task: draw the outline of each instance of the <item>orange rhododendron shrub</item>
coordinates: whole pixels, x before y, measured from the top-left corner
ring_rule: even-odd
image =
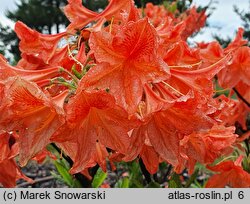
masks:
[[[157,176],[163,165],[168,166],[167,175],[163,183],[173,175],[181,174],[185,171],[191,174],[197,169],[197,163],[214,172],[220,172],[209,177],[206,187],[249,187],[249,173],[241,165],[241,159],[233,162],[229,156],[242,154],[245,162],[249,155],[250,69],[250,50],[243,36],[244,29],[240,28],[235,38],[225,49],[217,42],[201,42],[191,46],[186,40],[201,29],[206,24],[206,8],[200,11],[194,6],[182,12],[178,11],[175,1],[169,6],[147,4],[145,9],[137,8],[132,0],[110,0],[106,8],[100,12],[91,11],[84,6],[81,0],[69,0],[64,11],[70,22],[65,32],[52,35],[47,35],[37,32],[18,20],[15,26],[15,31],[20,41],[21,60],[14,66],[9,64],[1,54],[0,56],[0,183],[5,187],[14,187],[17,180],[26,177],[22,174],[20,166],[25,166],[31,159],[41,163],[48,156],[54,159],[61,158],[60,162],[66,162],[67,171],[72,174],[72,179],[84,178],[86,183],[92,181],[99,166],[104,171],[115,170],[117,163],[129,165],[134,162],[139,166],[147,182],[152,179],[150,174]],[[125,176],[131,177],[126,171]],[[46,148],[55,150],[50,152]],[[216,161],[217,165],[211,167]]]

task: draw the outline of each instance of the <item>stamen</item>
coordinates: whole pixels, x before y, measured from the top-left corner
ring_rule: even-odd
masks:
[[[109,33],[113,32],[112,31],[112,28],[114,20],[114,16],[112,16],[110,25],[109,29]]]
[[[219,93],[231,90],[227,88],[227,89],[218,90],[214,90],[215,93]]]
[[[200,61],[200,62],[192,64],[184,65],[168,66],[170,68],[193,68],[194,66],[198,66],[202,64],[202,61]]]
[[[233,53],[231,52],[228,53],[228,54],[216,62],[205,68],[203,69],[210,69],[210,68],[219,64],[224,61],[227,57],[231,57],[232,58],[231,54]],[[230,59],[229,58],[229,60],[230,60]]]
[[[77,64],[80,66],[81,66],[82,70],[84,67],[84,65],[76,59],[73,55],[73,54],[70,49],[69,45],[69,43],[67,47],[68,49],[69,55],[76,63]]]
[[[184,94],[183,94],[173,87],[167,83],[163,81],[162,82],[162,83],[173,90],[177,93],[182,96],[184,96]]]
[[[142,107],[142,105],[140,103],[138,107],[139,111],[139,115],[143,118]]]
[[[225,161],[230,159],[234,159],[238,157],[235,155],[230,156],[226,157],[220,161],[215,165],[217,165]]]

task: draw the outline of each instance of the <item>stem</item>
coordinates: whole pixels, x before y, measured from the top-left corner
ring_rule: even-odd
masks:
[[[145,178],[148,184],[149,183],[152,181],[151,176],[151,175],[147,170],[141,158],[139,159],[139,163],[141,170],[141,171]]]
[[[142,16],[145,17],[145,10],[144,12],[145,6],[145,0],[141,0],[141,6],[142,12]]]
[[[189,188],[193,182],[194,182],[198,175],[198,171],[199,172],[197,168],[195,171],[191,176],[187,182],[184,187],[187,188]]]
[[[239,135],[240,137],[244,137],[244,133],[245,135],[248,131],[248,127],[247,130],[244,130],[239,122],[236,122],[235,125],[236,129],[235,133]],[[249,156],[250,152],[249,142],[249,138],[246,138],[244,141],[244,142],[246,146],[246,150],[245,150],[247,157]]]
[[[38,183],[47,181],[55,179],[54,176],[47,176],[47,177],[35,179],[34,182],[35,183],[25,182],[20,184],[15,187],[18,188],[22,188],[26,186],[30,185],[34,186],[33,185]]]
[[[65,155],[57,145],[53,143],[51,143],[51,147],[52,145],[54,149],[61,155],[62,155],[63,158],[68,162],[70,166],[73,166],[73,162],[69,156]]]
[[[246,153],[247,157],[248,157],[250,153],[249,140],[247,139],[245,140],[244,141],[244,142],[246,146]]]
[[[67,70],[62,67],[60,67],[60,72],[64,72],[68,74],[74,81],[77,85],[79,81],[79,79],[78,78]]]
[[[163,179],[165,180],[163,181],[167,181],[168,179],[169,174],[170,175],[172,168],[172,166],[173,165],[169,164],[167,169],[166,174],[165,174]]]
[[[159,183],[159,181],[157,173],[155,173],[154,175],[153,173],[153,178],[155,182]]]
[[[250,103],[241,95],[235,87],[233,89],[237,96],[249,107],[250,107]]]
[[[78,88],[72,84],[69,83],[65,81],[66,82],[60,81],[56,81],[52,80],[51,82],[51,86],[53,84],[55,84],[61,85],[75,90]]]

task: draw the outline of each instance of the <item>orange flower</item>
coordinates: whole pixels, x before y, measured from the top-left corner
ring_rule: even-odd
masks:
[[[104,18],[107,20],[111,20],[111,18],[117,19],[121,19],[122,15],[123,12],[127,12],[131,9],[132,5],[132,1],[130,0],[110,0],[109,5],[100,13],[95,12],[88,9],[83,6],[81,0],[68,0],[69,4],[64,8],[64,11],[71,23],[68,27],[67,29],[69,32],[73,32],[74,30],[78,30],[82,29],[91,22],[100,20]]]
[[[69,103],[66,107],[67,125],[61,128],[59,132],[51,139],[54,141],[59,143],[67,141],[72,141],[77,143],[77,147],[74,166],[71,170],[71,173],[79,172],[86,168],[89,161],[97,149],[97,155],[101,153],[100,146],[96,146],[96,140],[100,141],[104,146],[116,151],[123,153],[127,153],[127,148],[129,144],[129,137],[127,133],[133,126],[138,125],[133,121],[128,121],[126,112],[117,106],[113,97],[105,91],[94,91],[90,92],[83,90],[78,90],[75,96],[70,99]]]
[[[5,58],[1,55],[0,56],[0,81],[5,81],[9,79],[7,78],[18,76],[23,78],[23,79],[31,81],[38,82],[45,79],[49,79],[59,75],[59,69],[58,67],[48,68],[50,69],[36,70],[27,70],[20,68],[14,67],[8,64]]]
[[[205,13],[207,11],[205,10],[200,11],[202,12],[197,12],[197,9],[194,5],[192,8],[187,10],[185,13],[180,16],[180,19],[183,19],[184,23],[185,21],[186,26],[182,33],[182,38],[183,40],[187,40],[188,37],[197,32],[203,27],[205,26],[206,21],[207,17]]]
[[[22,57],[18,62],[16,66],[18,68],[29,70],[40,70],[47,69],[55,67],[62,67],[66,68],[71,69],[71,68],[73,64],[70,60],[69,56],[68,55],[68,48],[69,47],[65,46],[62,48],[57,48],[55,51],[53,55],[47,63],[42,59],[40,55],[36,56],[38,55],[23,53],[22,53],[21,57]]]
[[[239,29],[238,27],[238,31],[235,38],[224,50],[224,51],[226,54],[233,51],[242,46],[247,44],[248,42],[248,41],[243,39],[244,29],[240,27]]]
[[[210,177],[206,185],[207,188],[220,188],[228,186],[230,187],[237,188],[245,188],[250,187],[250,174],[242,169],[241,164],[243,158],[241,155],[235,162],[231,161],[228,161],[222,162],[213,167],[209,166],[206,167],[211,170],[220,173]]]
[[[2,113],[0,117],[0,127],[5,130],[12,131],[18,130],[20,136],[19,140],[20,146],[20,164],[24,166],[30,158],[43,149],[49,144],[49,139],[54,133],[64,122],[64,112],[61,106],[61,101],[63,101],[68,92],[63,92],[63,93],[53,98],[51,98],[45,95],[36,84],[29,82],[19,78],[12,78],[6,82],[5,87],[5,97],[0,108]]]
[[[18,145],[16,142],[17,136],[14,134],[10,134],[4,131],[0,131],[0,150],[1,148],[0,157],[0,184],[1,184],[5,187],[9,188],[10,187],[15,187],[16,185],[16,181],[19,179],[24,179],[30,182],[32,182],[32,180],[23,175],[20,169],[13,158],[18,154]]]
[[[24,179],[31,183],[32,183],[32,180],[27,177],[22,173],[20,169],[17,165],[14,159],[10,159],[8,160],[4,160],[4,161],[0,163],[0,182],[4,187],[8,188],[12,188],[16,186],[16,181],[20,179]]]
[[[232,144],[235,142],[237,135],[233,133],[235,132],[235,127],[229,127],[225,128],[224,126],[216,126],[218,125],[214,126],[210,129],[206,130],[201,130],[197,132],[194,132],[189,135],[185,136],[181,141],[180,143],[183,148],[183,153],[187,155],[189,159],[190,160],[194,160],[199,162],[203,164],[210,163],[211,163],[217,158],[226,153],[231,153],[232,149]]]
[[[19,21],[15,24],[15,31],[20,40],[19,48],[22,54],[27,54],[32,55],[37,57],[37,56],[45,62],[43,63],[48,63],[48,62],[54,54],[57,48],[59,40],[60,41],[65,35],[66,37],[66,32],[61,33],[53,35],[50,35],[42,34],[36,31],[31,29],[28,27],[23,23]]]
[[[156,152],[154,148],[151,146],[144,145],[140,153],[140,156],[143,161],[144,164],[146,168],[150,174],[155,174],[157,172],[159,164],[160,161],[159,156]]]
[[[108,88],[119,104],[128,111],[130,115],[134,114],[141,99],[144,84],[148,82],[156,82],[165,79],[169,77],[167,66],[159,56],[157,56],[157,50],[158,44],[156,30],[149,24],[147,19],[131,22],[123,26],[113,34],[104,31],[95,33],[93,33],[89,41],[91,49],[94,53],[97,62],[98,62],[97,66],[90,69],[81,82],[84,87],[89,89],[96,89],[94,88],[104,89]]]
[[[246,46],[236,49],[238,50],[234,53],[232,63],[227,67],[220,72],[218,76],[220,85],[223,87],[232,88],[234,87],[241,81],[247,84],[248,85],[250,85],[250,48]]]
[[[149,116],[146,120],[143,125],[138,128],[134,129],[131,138],[131,145],[129,151],[127,155],[124,159],[127,161],[135,158],[142,151],[144,144],[152,146],[154,150],[161,158],[174,166],[176,171],[180,172],[186,167],[185,164],[187,159],[182,153],[180,142],[184,137],[186,135],[192,134],[194,132],[198,132],[202,130],[209,130],[213,125],[214,121],[210,118],[203,112],[202,108],[198,109],[196,104],[195,99],[189,99],[186,101],[173,101],[173,104],[165,109],[159,110]],[[151,167],[147,167],[148,169],[155,168]]]

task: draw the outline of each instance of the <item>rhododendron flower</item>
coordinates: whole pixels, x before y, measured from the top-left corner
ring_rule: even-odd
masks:
[[[239,27],[235,38],[230,44],[229,42],[229,44],[224,50],[225,53],[228,53],[235,50],[240,47],[247,44],[248,41],[244,39],[243,40],[244,29],[240,27],[240,29]]]
[[[8,132],[1,130],[0,131],[0,146],[1,150],[0,155],[0,184],[1,184],[5,187],[9,188],[10,187],[15,187],[16,185],[16,181],[19,179],[24,179],[30,182],[32,182],[32,180],[27,177],[23,174],[22,173],[20,169],[16,163],[14,158],[18,153],[19,149],[18,147],[18,143],[16,143],[17,135],[8,133]]]
[[[151,3],[147,3],[146,6],[143,11],[145,16],[147,16],[152,24],[156,27],[160,26],[160,24],[164,23],[164,22],[168,17],[172,17],[171,19],[173,18],[173,14],[166,9],[165,8],[163,5],[157,6],[159,5],[154,5]]]
[[[0,56],[0,81],[4,81],[9,79],[7,78],[18,76],[23,78],[23,79],[31,81],[38,82],[45,79],[52,78],[59,75],[59,69],[58,67],[48,68],[50,69],[36,70],[27,70],[20,68],[14,67],[8,64],[5,58],[1,55]]]
[[[250,48],[245,46],[238,48],[235,52],[233,56],[232,62],[224,69],[220,72],[219,77],[219,82],[222,87],[226,87],[230,88],[234,87],[241,81],[247,84],[248,85],[250,85]]]
[[[61,106],[61,100],[64,100],[66,92],[59,95],[54,98],[51,98],[45,95],[40,88],[33,83],[24,80],[19,78],[12,78],[6,82],[5,91],[5,95],[7,97],[3,100],[2,105],[0,109],[2,113],[0,117],[0,127],[6,130],[12,131],[13,130],[18,130],[20,136],[19,140],[20,146],[20,159],[19,161],[21,165],[25,165],[31,157],[32,158],[37,153],[46,147],[47,144],[49,144],[49,139],[54,133],[64,122],[64,112]]]
[[[186,134],[187,135],[191,134],[194,132],[206,129],[209,130],[213,125],[214,121],[203,113],[201,109],[196,108],[196,104],[194,104],[191,99],[187,102],[183,101],[173,103],[170,107],[152,114],[150,118],[138,129],[135,129],[132,135],[131,134],[132,144],[129,153],[125,159],[127,160],[134,159],[141,152],[144,145],[145,144],[152,146],[156,152],[163,159],[174,166],[176,170],[179,169],[179,173],[184,168],[185,164],[185,160],[181,154],[181,149],[180,142]]]
[[[131,22],[121,27],[121,29],[113,31],[116,33],[109,33],[105,31],[93,33],[90,39],[90,45],[91,49],[94,53],[96,60],[98,64],[90,70],[83,79],[81,84],[89,90],[97,88],[100,89],[109,89],[111,94],[113,94],[118,103],[127,110],[130,114],[134,114],[141,99],[144,84],[150,82],[156,82],[165,79],[169,77],[168,68],[161,58],[157,56],[157,50],[158,44],[157,35],[155,29],[149,24],[147,19],[136,22]]]
[[[22,53],[22,57],[18,62],[16,66],[18,68],[29,70],[40,70],[47,69],[59,66],[62,67],[66,68],[69,67],[71,68],[73,63],[70,63],[70,58],[68,55],[68,46],[65,46],[61,48],[57,48],[53,54],[50,59],[47,63],[39,56],[31,54]]]
[[[129,144],[129,138],[128,133],[136,123],[128,120],[126,112],[116,105],[113,97],[105,91],[94,91],[90,92],[82,90],[78,90],[76,95],[71,98],[69,103],[66,107],[66,117],[67,124],[62,127],[52,139],[55,142],[71,141],[71,140],[76,142],[78,147],[75,162],[71,173],[79,172],[85,168],[95,150],[96,142],[99,141],[107,147],[125,154],[127,152],[127,148]]]
[[[180,143],[184,148],[183,153],[187,155],[190,160],[194,159],[194,160],[198,161],[203,164],[207,163],[211,163],[217,158],[221,155],[225,154],[226,153],[231,153],[232,149],[232,145],[235,141],[237,135],[234,134],[235,130],[235,128],[234,127],[230,127],[226,128],[223,126],[213,126],[210,130],[195,132],[191,133],[191,134],[186,136],[182,139]]]
[[[15,31],[21,41],[20,40],[19,48],[22,53],[38,56],[46,63],[50,60],[54,53],[58,45],[58,43],[66,34],[66,32],[60,33],[61,34],[50,35],[42,34],[36,31],[31,29],[28,27],[23,23],[19,21],[15,24]]]
[[[14,160],[15,159],[11,159],[7,160],[4,160],[4,161],[0,163],[0,184],[7,188],[12,188],[16,186],[16,181],[19,179],[24,179],[32,183],[32,180],[28,178],[23,174],[18,166]]]
[[[227,161],[223,162],[220,163],[215,166],[207,166],[207,168],[215,172],[220,172],[210,177],[206,185],[207,188],[220,188],[228,186],[230,187],[239,188],[245,188],[250,187],[250,174],[242,169],[241,163],[243,158],[241,155],[235,162],[231,161]]]
[[[132,6],[132,1],[130,0],[109,0],[109,4],[105,9],[105,10],[100,13],[95,12],[88,9],[83,6],[81,0],[68,0],[69,4],[64,8],[64,11],[71,23],[68,27],[67,29],[70,33],[71,32],[77,29],[79,30],[83,28],[91,22],[100,20],[104,18],[107,20],[111,20],[113,18],[117,20],[117,17],[119,20],[122,16],[121,14],[124,12],[128,12]]]
[[[182,33],[182,39],[185,40],[190,36],[200,30],[200,28],[204,27],[206,20],[207,17],[205,13],[206,11],[205,9],[199,12],[197,12],[197,8],[195,6],[190,9],[186,11],[187,12],[180,16],[180,18],[182,18],[186,25],[186,26]]]
[[[216,42],[200,43],[191,47],[186,39],[205,25],[206,17],[205,10],[198,12],[197,8],[193,7],[183,12],[178,11],[176,2],[172,3],[171,10],[165,6],[157,6],[148,3],[145,9],[136,8],[131,0],[110,0],[108,5],[100,14],[84,7],[81,0],[69,0],[64,10],[71,23],[65,32],[53,35],[45,35],[30,28],[18,21],[15,26],[15,31],[20,39],[21,60],[14,66],[10,65],[4,57],[0,54],[0,183],[5,187],[14,187],[18,178],[25,178],[16,162],[23,166],[30,160],[43,161],[47,155],[54,158],[45,148],[50,144],[67,160],[76,179],[79,174],[89,180],[93,179],[92,170],[99,166],[104,171],[108,170],[108,163],[113,171],[117,162],[128,162],[139,159],[143,174],[156,174],[160,163],[165,162],[173,168],[173,173],[181,174],[186,168],[192,174],[197,162],[216,172],[208,181],[206,187],[250,187],[250,175],[241,167],[241,156],[236,162],[224,161],[212,167],[212,163],[230,154],[235,150],[244,152],[243,139],[246,146],[249,142],[249,129],[248,125],[250,93],[250,52],[247,41],[243,39],[243,28],[239,29],[235,39],[224,49]],[[218,83],[226,89],[227,94],[218,96],[221,92],[217,90]]]

